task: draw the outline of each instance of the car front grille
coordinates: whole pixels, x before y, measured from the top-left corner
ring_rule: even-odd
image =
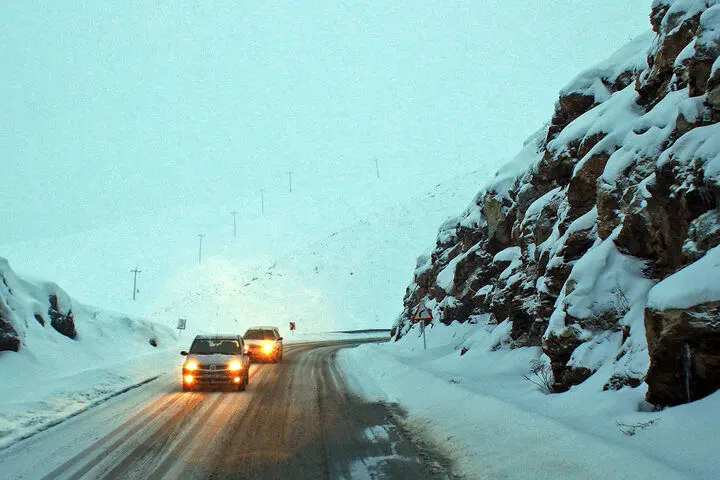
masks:
[[[195,381],[199,383],[233,383],[234,377],[241,376],[240,372],[231,372],[223,365],[200,364],[198,369],[191,374],[195,377]]]

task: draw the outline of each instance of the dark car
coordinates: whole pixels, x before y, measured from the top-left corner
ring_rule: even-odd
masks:
[[[243,339],[238,335],[197,335],[193,341],[189,351],[182,351],[181,355],[188,356],[182,368],[182,380],[183,390],[187,391],[202,386],[234,386],[239,391],[244,391],[249,381],[249,374],[250,358],[244,353],[245,347]]]
[[[245,352],[251,357],[252,361],[268,361],[276,363],[282,360],[283,352],[283,337],[280,335],[277,327],[252,327],[247,330],[243,336],[245,343]]]

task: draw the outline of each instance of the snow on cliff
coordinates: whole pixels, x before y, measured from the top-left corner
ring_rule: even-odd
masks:
[[[397,339],[410,331],[409,313],[421,301],[433,306],[439,323],[465,322],[485,313],[491,314],[490,324],[511,325],[509,347],[541,346],[552,371],[552,391],[561,392],[592,377],[605,390],[649,384],[647,399],[657,405],[673,405],[706,396],[720,387],[720,321],[720,301],[715,286],[720,283],[715,251],[720,241],[720,69],[720,5],[715,1],[686,0],[682,1],[655,0],[650,18],[654,32],[635,38],[606,61],[582,73],[561,90],[552,121],[527,141],[516,159],[503,167],[458,218],[442,225],[434,249],[417,272],[405,298],[404,312],[394,327]]]

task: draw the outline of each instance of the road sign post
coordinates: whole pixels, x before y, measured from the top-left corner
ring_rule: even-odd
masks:
[[[186,324],[187,320],[184,318],[179,318],[178,321],[177,328],[181,334],[182,330],[186,329]]]
[[[421,322],[421,332],[423,339],[423,345],[425,350],[427,349],[425,329],[426,329],[426,322],[433,320],[432,312],[426,307],[424,303],[420,303],[413,312],[412,321],[414,323]]]

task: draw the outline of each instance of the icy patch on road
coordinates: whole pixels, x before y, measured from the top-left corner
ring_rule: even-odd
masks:
[[[341,479],[346,480],[376,480],[388,478],[387,472],[391,463],[400,463],[411,462],[411,459],[397,455],[385,456],[369,457],[353,462],[350,467],[350,474],[348,477],[342,476]]]

